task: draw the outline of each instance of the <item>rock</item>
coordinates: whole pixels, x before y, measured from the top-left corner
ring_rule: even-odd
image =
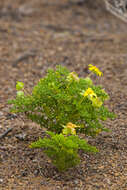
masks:
[[[3,183],[4,180],[1,178],[0,179],[0,183]]]
[[[48,182],[46,181],[41,181],[40,184],[43,185],[48,185]]]
[[[37,168],[34,172],[34,174],[36,177],[39,173],[39,170]]]
[[[25,140],[25,139],[27,135],[24,133],[22,134],[18,134],[14,136],[19,140]]]
[[[24,177],[25,177],[29,174],[28,173],[26,169],[25,170],[21,172],[21,176]]]
[[[38,161],[39,160],[35,159],[31,161],[34,163],[37,163]]]
[[[35,8],[31,7],[29,4],[25,4],[25,5],[20,6],[18,11],[19,11],[20,14],[24,16],[30,16],[35,12]]]
[[[3,112],[0,112],[0,117],[2,117],[4,115]]]
[[[80,182],[77,180],[75,180],[73,181],[75,185],[76,185]]]
[[[7,120],[12,119],[12,120],[18,117],[16,116],[18,115],[9,113],[6,115],[6,118]]]
[[[61,187],[57,185],[56,187],[57,189],[61,189]]]
[[[103,181],[105,182],[103,183],[111,184],[111,182],[109,178],[105,178]]]

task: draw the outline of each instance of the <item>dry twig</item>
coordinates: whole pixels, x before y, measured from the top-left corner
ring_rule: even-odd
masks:
[[[13,128],[11,128],[7,129],[1,136],[0,134],[0,139],[5,138],[3,137],[7,136],[8,133],[12,131]]]

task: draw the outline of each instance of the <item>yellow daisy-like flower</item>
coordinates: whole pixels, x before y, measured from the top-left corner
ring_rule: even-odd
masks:
[[[92,101],[92,105],[95,107],[99,107],[98,108],[102,106],[102,100],[101,102],[100,98],[98,98],[95,92],[90,88],[89,88],[82,94],[84,97],[88,97],[88,99]]]
[[[92,65],[93,64],[89,64],[88,66],[90,71],[91,71],[97,75],[99,76],[103,76],[103,74],[97,67]]]
[[[86,97],[88,96],[93,97],[97,97],[97,96],[91,88],[89,88],[84,92],[83,96]]]
[[[63,134],[67,135],[70,134],[76,135],[76,130],[74,129],[81,126],[78,126],[70,122],[69,123],[68,122],[66,126],[64,126],[63,132],[62,130]]]
[[[72,80],[79,81],[79,78],[75,72],[72,72],[68,75],[67,80],[70,81]]]
[[[67,128],[72,128],[70,129],[75,128],[80,127],[70,122],[68,124],[67,122],[67,126],[66,124]]]

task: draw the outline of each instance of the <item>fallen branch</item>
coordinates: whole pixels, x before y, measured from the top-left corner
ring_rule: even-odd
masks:
[[[13,67],[17,66],[18,63],[25,60],[26,59],[28,59],[30,57],[35,57],[36,56],[36,52],[32,51],[27,51],[29,52],[26,52],[21,55],[14,61],[13,66]]]
[[[12,131],[13,128],[11,128],[7,129],[1,136],[0,134],[0,139],[5,138],[3,137],[7,136],[8,133]]]
[[[120,19],[127,23],[127,13],[124,13],[120,11],[122,10],[118,10],[120,9],[113,7],[110,3],[109,4],[107,0],[104,0],[106,7],[107,10]],[[125,8],[124,6],[123,8]]]

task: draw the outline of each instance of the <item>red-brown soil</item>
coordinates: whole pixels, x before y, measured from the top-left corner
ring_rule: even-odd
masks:
[[[29,1],[25,0],[8,0],[0,2],[0,135],[4,133],[8,128],[13,127],[12,131],[5,137],[0,139],[0,189],[3,190],[92,190],[127,190],[127,87],[127,25],[113,16],[105,10],[103,6],[93,3],[91,7],[90,4],[81,4],[74,0],[33,0]],[[76,71],[80,76],[85,77],[87,74],[87,68],[88,64],[94,64],[103,71],[104,75],[101,79],[93,78],[95,84],[102,84],[111,97],[106,105],[117,114],[117,118],[112,121],[108,121],[104,124],[113,131],[110,133],[102,133],[94,139],[89,138],[89,142],[94,145],[101,151],[95,155],[81,153],[81,157],[82,161],[80,165],[75,168],[71,169],[64,173],[58,173],[55,168],[45,156],[41,150],[32,150],[27,146],[34,140],[43,135],[42,129],[37,125],[25,119],[9,112],[10,107],[7,103],[8,100],[14,98],[16,93],[15,88],[16,81],[23,81],[29,90],[36,84],[39,79],[45,75],[47,68],[51,67],[54,68],[57,64],[62,64],[72,71]],[[20,136],[25,134],[23,140]]]

